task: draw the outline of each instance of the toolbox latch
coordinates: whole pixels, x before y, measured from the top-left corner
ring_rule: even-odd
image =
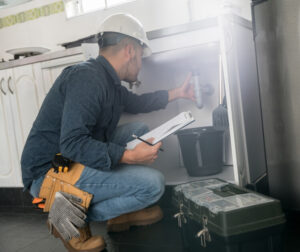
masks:
[[[178,225],[181,229],[182,225],[182,221],[184,223],[187,223],[187,221],[184,215],[183,209],[181,208],[183,208],[183,204],[180,204],[179,209],[180,207],[179,212],[180,213],[176,213],[174,216],[175,219],[176,217],[178,221]]]
[[[203,228],[196,234],[196,238],[200,238],[201,242],[201,246],[204,247],[206,247],[206,241],[211,242],[211,237],[209,233],[209,231],[207,227],[208,222],[208,218],[205,216],[203,216],[202,219]]]

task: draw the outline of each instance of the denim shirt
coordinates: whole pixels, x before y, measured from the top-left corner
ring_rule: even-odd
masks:
[[[30,132],[23,150],[21,161],[23,183],[25,188],[29,188],[33,180],[38,178],[46,173],[51,167],[51,161],[56,153],[61,153],[72,160],[93,168],[101,170],[109,170],[117,165],[125,150],[125,147],[109,141],[117,125],[123,111],[134,114],[139,113],[143,113],[165,108],[168,102],[168,92],[165,90],[139,95],[134,94],[121,85],[121,82],[114,69],[103,56],[99,56],[95,59],[91,59],[83,63],[68,67],[64,70],[56,80],[46,97],[42,105]]]

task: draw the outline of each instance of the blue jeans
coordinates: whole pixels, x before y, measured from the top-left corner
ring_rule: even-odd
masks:
[[[85,167],[79,180],[77,182],[75,186],[94,195],[87,214],[88,216],[88,221],[104,221],[113,218],[122,214],[142,209],[158,201],[164,192],[164,176],[158,170],[142,165],[134,165],[120,164],[117,167],[110,171],[102,171],[94,169],[90,167]],[[118,127],[114,133],[111,141],[118,144],[125,145],[128,141],[132,140],[131,134],[142,135],[148,131],[148,127],[141,123],[130,123]],[[44,177],[34,180],[30,189],[30,193],[35,197],[38,197],[40,187],[43,181]]]

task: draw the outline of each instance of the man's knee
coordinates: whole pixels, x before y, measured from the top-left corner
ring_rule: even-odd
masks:
[[[156,170],[153,170],[153,173],[148,178],[146,182],[145,181],[144,189],[140,196],[141,197],[140,199],[146,203],[152,204],[159,200],[163,194],[165,190],[165,180],[164,175],[160,172]]]
[[[155,197],[154,202],[158,201],[164,193],[165,189],[165,180],[164,175],[160,172],[159,172],[154,184],[154,192],[156,192],[156,193]]]
[[[132,127],[135,134],[139,136],[140,136],[148,132],[149,132],[149,128],[145,123],[141,122],[135,122],[131,124]]]

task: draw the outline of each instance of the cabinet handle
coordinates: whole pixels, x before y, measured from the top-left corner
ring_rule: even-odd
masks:
[[[9,76],[8,83],[8,88],[11,94],[14,94],[14,92],[10,85],[10,81],[13,79],[10,77]]]
[[[6,93],[3,89],[2,85],[4,82],[4,78],[2,78],[0,82],[0,89],[3,94],[6,95]]]

